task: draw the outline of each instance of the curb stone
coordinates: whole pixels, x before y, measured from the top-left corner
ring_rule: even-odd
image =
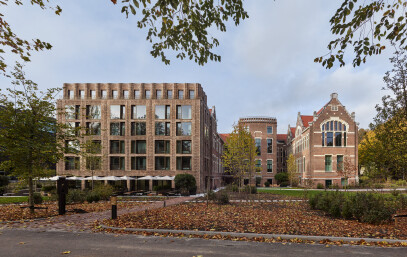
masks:
[[[182,233],[186,235],[218,235],[236,237],[245,237],[250,238],[261,237],[266,238],[297,239],[313,241],[329,240],[333,241],[356,242],[362,240],[369,243],[369,242],[376,243],[382,242],[393,243],[406,243],[407,245],[407,240],[388,239],[366,238],[339,237],[325,236],[315,236],[297,235],[275,234],[268,234],[246,233],[209,231],[176,230],[162,229],[146,229],[128,228],[108,227],[110,226],[101,225],[101,228],[108,229],[125,231],[134,232],[141,232],[164,233]]]

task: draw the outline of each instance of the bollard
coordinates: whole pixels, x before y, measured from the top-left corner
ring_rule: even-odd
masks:
[[[164,199],[163,203],[163,207],[166,207],[166,201]]]
[[[117,196],[113,195],[115,196],[111,196],[111,199],[110,199],[112,207],[111,218],[113,219],[117,219]]]

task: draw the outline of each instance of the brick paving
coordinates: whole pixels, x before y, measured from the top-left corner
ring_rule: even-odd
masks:
[[[80,214],[65,215],[36,220],[20,222],[6,223],[0,224],[0,229],[8,228],[9,229],[25,229],[35,231],[57,231],[80,232],[84,231],[88,233],[92,231],[94,221],[99,220],[106,219],[111,217],[111,210],[107,211],[101,212],[95,212]],[[164,201],[157,201],[155,202],[127,209],[118,209],[118,215],[121,215],[134,212],[154,209],[164,207]],[[189,197],[181,197],[165,200],[165,205],[168,206],[179,204],[183,202],[190,201],[196,197],[191,196]]]

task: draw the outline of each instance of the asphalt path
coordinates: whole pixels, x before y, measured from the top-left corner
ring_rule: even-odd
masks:
[[[0,233],[0,256],[11,257],[39,256],[43,257],[64,256],[82,256],[86,257],[97,256],[155,256],[184,257],[200,256],[204,257],[215,256],[308,256],[316,257],[321,256],[378,256],[407,257],[407,248],[387,248],[345,245],[341,246],[311,245],[307,244],[246,242],[225,240],[208,240],[196,238],[148,237],[136,235],[121,235],[98,233],[78,233],[55,231],[42,232],[36,231],[2,229]]]

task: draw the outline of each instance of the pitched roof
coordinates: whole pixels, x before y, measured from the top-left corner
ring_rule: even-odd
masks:
[[[287,136],[289,135],[285,134],[277,134],[277,140],[284,141],[288,140],[287,139]]]
[[[289,128],[291,129],[291,134],[295,136],[295,134],[296,128],[294,127]]]
[[[313,120],[313,116],[311,115],[301,115],[301,120],[304,126],[305,127],[309,127],[309,122],[312,122]]]
[[[212,114],[212,109],[209,109],[209,113]]]
[[[229,134],[219,134],[219,135],[224,142],[226,142],[227,138],[231,135]]]

